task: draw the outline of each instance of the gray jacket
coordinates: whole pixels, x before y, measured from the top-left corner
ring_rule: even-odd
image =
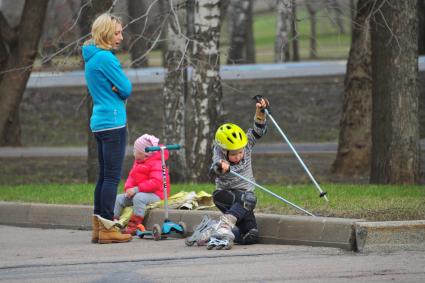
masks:
[[[255,182],[252,170],[251,158],[252,154],[252,150],[257,140],[263,136],[267,131],[267,127],[266,120],[260,121],[254,118],[253,128],[249,128],[247,132],[248,143],[244,149],[244,156],[242,160],[237,164],[230,163],[230,170],[239,174]],[[231,174],[227,173],[216,177],[215,181],[216,185],[216,189],[230,189],[249,190],[253,190],[254,186],[243,180]],[[213,165],[221,160],[227,160],[226,151],[223,151],[221,147],[216,144],[215,143],[213,151]]]

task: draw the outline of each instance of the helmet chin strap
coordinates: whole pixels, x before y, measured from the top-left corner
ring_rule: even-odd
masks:
[[[230,160],[229,156],[230,150],[228,150],[222,149],[227,161],[232,165],[238,164],[240,162],[236,163],[231,161]]]
[[[222,148],[221,149],[226,158],[226,160],[230,162],[229,157],[229,153],[230,151],[226,149]]]

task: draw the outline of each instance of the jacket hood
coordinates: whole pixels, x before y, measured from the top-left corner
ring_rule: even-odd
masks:
[[[84,45],[82,49],[82,55],[84,59],[85,62],[88,62],[96,53],[105,50],[97,47],[93,44],[88,44],[90,45]]]

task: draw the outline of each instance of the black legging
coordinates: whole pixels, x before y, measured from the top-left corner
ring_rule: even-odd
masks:
[[[238,227],[241,235],[246,234],[249,230],[254,228],[257,229],[257,225],[255,216],[253,211],[249,211],[244,208],[242,203],[241,197],[244,191],[238,190],[217,190],[213,192],[213,201],[216,206],[221,212],[233,215],[237,218],[236,226]]]

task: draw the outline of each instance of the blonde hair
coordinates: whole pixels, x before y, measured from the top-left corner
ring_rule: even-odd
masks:
[[[93,23],[92,26],[91,32],[94,43],[97,47],[108,50],[112,49],[112,44],[114,35],[116,31],[116,25],[121,24],[121,19],[113,15],[108,13],[104,13],[97,17]]]

